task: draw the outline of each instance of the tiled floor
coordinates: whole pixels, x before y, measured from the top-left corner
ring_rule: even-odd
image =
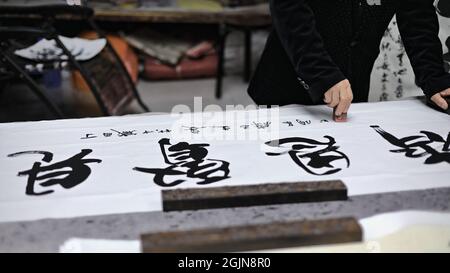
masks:
[[[138,89],[144,102],[148,105],[152,112],[170,112],[174,106],[181,104],[186,105],[194,111],[199,109],[194,109],[194,97],[201,98],[203,107],[214,103],[224,109],[226,105],[235,105],[239,104],[246,105],[252,104],[252,100],[246,93],[247,84],[238,76],[228,76],[224,79],[223,86],[223,95],[221,99],[216,99],[214,95],[215,85],[215,79],[203,79],[179,81],[156,82],[140,81],[138,85]],[[24,86],[16,86],[13,88],[7,88],[0,95],[0,121],[2,122],[53,119],[52,116],[40,101]],[[55,102],[57,103],[69,118],[88,116],[96,116],[100,115],[98,108],[93,97],[90,93],[73,90],[70,86],[70,83],[65,83],[62,88],[50,89],[49,93]],[[136,102],[132,102],[127,113],[141,113],[142,111]]]
[[[247,105],[253,103],[251,99],[247,94],[247,84],[239,76],[227,76],[223,83],[223,95],[221,99],[216,99],[214,94],[215,88],[215,80],[207,79],[176,82],[163,82],[159,83],[141,82],[139,86],[142,95],[144,99],[148,104],[152,111],[161,112],[166,112],[171,110],[174,105],[181,104],[186,105],[193,109],[194,105],[194,97],[200,98],[204,107],[207,105],[215,104],[225,108],[226,105],[233,105],[240,104]]]

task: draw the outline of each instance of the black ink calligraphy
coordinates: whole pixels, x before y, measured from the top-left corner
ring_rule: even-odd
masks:
[[[183,126],[183,128],[185,128],[191,132],[193,134],[198,134],[200,133],[200,129],[206,128],[204,127],[199,127],[193,126],[189,127]]]
[[[340,146],[336,146],[335,138],[328,136],[323,136],[327,141],[322,142],[312,139],[300,137],[294,137],[275,140],[266,142],[265,145],[269,146],[269,147],[272,152],[265,153],[270,156],[276,156],[281,155],[287,152],[295,163],[307,172],[313,175],[328,175],[336,173],[350,166],[350,160],[344,153],[338,150]]]
[[[86,135],[80,139],[87,139],[94,138],[98,137],[93,134],[89,133],[88,134],[84,134]]]
[[[187,180],[183,178],[191,178],[195,180],[198,185],[204,185],[209,184],[230,178],[229,163],[223,160],[211,159],[206,158],[208,151],[205,147],[209,147],[209,144],[190,144],[186,142],[182,142],[172,145],[168,138],[164,138],[159,141],[160,148],[165,162],[169,166],[165,168],[149,168],[135,167],[134,170],[146,173],[154,174],[154,183],[162,187],[172,187],[181,184]],[[184,177],[181,179],[176,179],[172,181],[167,181],[166,177],[180,177],[178,176]]]
[[[136,130],[131,130],[119,131],[112,129],[109,130],[116,132],[119,137],[125,137],[129,136],[136,135]]]
[[[405,157],[413,158],[428,157],[423,164],[435,164],[443,162],[446,162],[450,164],[450,131],[445,139],[437,133],[426,131],[420,131],[421,135],[416,135],[398,138],[379,127],[381,126],[373,125],[372,128],[391,144],[398,147],[400,149],[390,150],[390,152],[397,153],[405,153]],[[442,145],[441,151],[435,147]]]
[[[265,129],[270,127],[271,122],[253,122],[253,123],[257,129]]]
[[[311,120],[303,120],[305,121],[297,119],[296,118],[296,122],[301,125],[309,125],[311,124]]]
[[[44,162],[49,163],[53,160],[53,154],[46,151],[28,151],[20,152],[8,155],[8,157],[13,157],[30,154],[37,154],[43,156],[41,162],[34,162],[34,163],[31,169],[19,172],[17,176],[28,176],[26,188],[26,194],[36,196],[49,194],[55,191],[52,189],[38,192],[35,190],[35,186],[36,181],[42,181],[38,185],[43,188],[59,185],[66,189],[73,188],[86,180],[92,171],[87,164],[92,163],[99,163],[103,161],[96,159],[85,159],[83,158],[93,151],[89,149],[83,149],[81,152],[65,160],[51,164],[45,165],[41,164]]]

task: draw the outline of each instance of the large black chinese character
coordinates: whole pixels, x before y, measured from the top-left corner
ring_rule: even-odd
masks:
[[[423,164],[434,164],[444,162],[450,163],[450,131],[446,140],[438,134],[427,131],[420,131],[421,135],[409,136],[401,138],[398,138],[385,131],[377,125],[373,125],[372,128],[391,144],[400,148],[401,149],[390,150],[390,152],[397,153],[405,153],[405,157],[413,158],[428,157]]]
[[[42,165],[42,162],[34,162],[34,163],[31,169],[19,172],[17,176],[28,176],[26,191],[26,195],[43,195],[55,192],[52,189],[38,192],[35,190],[35,186],[36,181],[43,181],[38,184],[41,187],[50,187],[55,185],[59,185],[66,189],[72,188],[78,185],[87,179],[91,172],[91,169],[86,165],[89,163],[99,163],[103,161],[96,159],[84,159],[84,157],[93,151],[89,149],[83,149],[80,153],[68,159],[55,163],[47,165]],[[52,153],[44,151],[25,151],[8,155],[8,157],[14,157],[27,154],[38,154],[43,155],[42,161],[48,163],[52,161],[53,157]]]
[[[349,158],[342,152],[338,150],[339,146],[335,146],[336,143],[333,137],[327,136],[323,137],[329,141],[320,142],[316,140],[300,137],[294,137],[275,140],[266,142],[265,145],[268,145],[271,152],[266,152],[267,155],[272,156],[277,156],[286,153],[288,153],[294,162],[304,170],[309,173],[315,175],[328,175],[336,173],[340,171],[345,167],[348,168],[350,164]]]
[[[160,148],[165,162],[169,166],[165,168],[148,168],[136,167],[132,170],[154,174],[154,182],[158,185],[164,187],[170,187],[178,185],[186,181],[184,178],[191,178],[195,179],[198,185],[204,185],[220,181],[229,177],[229,163],[223,160],[211,159],[206,158],[208,151],[205,147],[209,146],[209,144],[190,144],[186,142],[182,142],[172,145],[169,139],[164,138],[159,141]],[[184,177],[181,179],[176,179],[172,181],[167,181],[165,177],[175,177],[173,176]]]

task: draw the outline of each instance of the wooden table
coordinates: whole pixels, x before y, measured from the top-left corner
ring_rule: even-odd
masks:
[[[177,8],[156,8],[148,9],[138,8],[134,9],[112,8],[95,8],[95,19],[99,21],[114,21],[139,22],[162,23],[181,23],[218,24],[220,23],[246,25],[252,26],[267,25],[271,23],[270,12],[267,4],[253,6],[234,8],[224,8],[223,10],[211,11],[194,9],[190,10]]]
[[[252,31],[256,29],[265,28],[271,25],[271,19],[268,4],[259,5],[235,8],[224,8],[223,10],[215,11],[190,10],[175,8],[141,9],[120,9],[116,8],[108,9],[95,8],[95,19],[98,21],[112,21],[158,23],[183,23],[206,24],[214,24],[218,25],[217,47],[219,59],[216,81],[215,94],[216,98],[220,98],[222,94],[222,80],[224,73],[224,54],[227,34],[232,30],[244,31],[245,48],[244,63],[244,79],[247,83],[251,76],[251,39]]]

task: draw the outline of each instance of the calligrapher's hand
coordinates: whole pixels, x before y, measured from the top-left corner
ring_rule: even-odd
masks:
[[[447,89],[441,92],[437,93],[431,97],[431,101],[432,101],[438,106],[444,110],[447,110],[449,107],[447,101],[443,98],[446,97],[450,98],[450,88]]]
[[[335,116],[338,118],[344,114],[347,114],[353,99],[353,95],[350,83],[348,80],[343,80],[335,85],[327,91],[324,95],[324,101],[328,106],[332,108],[336,108],[335,112]]]

